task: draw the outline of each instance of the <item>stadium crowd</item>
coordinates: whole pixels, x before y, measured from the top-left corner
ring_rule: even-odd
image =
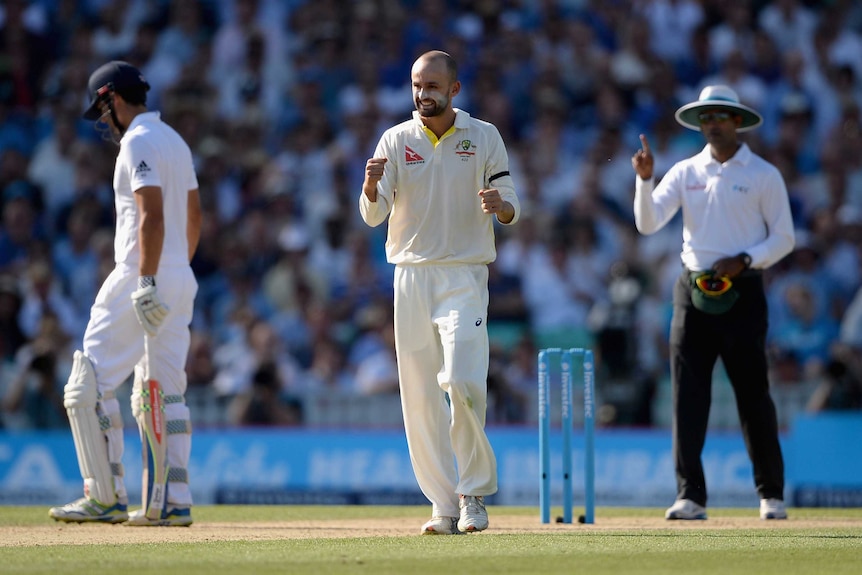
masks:
[[[205,215],[200,248],[192,264],[200,284],[187,369],[189,394],[217,407],[205,417],[191,408],[196,425],[303,425],[306,401],[315,396],[397,394],[391,315],[392,270],[383,257],[385,227],[370,229],[359,220],[358,200],[365,164],[384,128],[407,118],[413,107],[408,71],[414,58],[427,49],[444,49],[458,60],[463,88],[454,105],[497,125],[506,142],[524,213],[518,226],[498,230],[498,260],[491,266],[489,328],[492,341],[489,423],[525,423],[535,390],[535,351],[544,346],[592,345],[597,351],[606,425],[651,425],[655,392],[666,376],[671,287],[679,271],[680,221],[647,238],[637,236],[632,215],[634,180],[630,158],[644,132],[653,144],[658,175],[703,147],[702,137],[677,125],[672,114],[708,84],[728,84],[766,119],[762,128],[744,137],[752,149],[779,167],[787,183],[797,234],[796,250],[767,274],[770,315],[770,356],[775,387],[811,386],[805,409],[860,409],[862,396],[862,4],[849,0],[481,0],[6,0],[0,8],[0,428],[66,428],[61,391],[98,287],[113,266],[112,149],[82,118],[88,74],[109,59],[125,59],[141,69],[151,86],[147,103],[181,132],[194,151]]]

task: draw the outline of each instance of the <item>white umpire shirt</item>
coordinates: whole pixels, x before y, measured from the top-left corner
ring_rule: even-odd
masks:
[[[161,121],[159,112],[151,111],[139,114],[133,119],[121,140],[115,167],[113,183],[117,216],[115,243],[115,262],[137,269],[140,256],[137,211],[134,192],[146,186],[161,187],[164,204],[164,225],[165,235],[159,267],[188,266],[188,240],[187,235],[188,203],[188,191],[199,188],[190,149],[175,130]]]
[[[386,247],[387,261],[397,265],[450,264],[487,264],[496,258],[493,228],[495,217],[483,213],[478,193],[480,189],[497,188],[502,198],[514,207],[515,215],[510,224],[516,223],[520,214],[520,206],[508,168],[508,156],[502,139],[496,127],[456,108],[455,124],[440,140],[425,127],[415,110],[412,119],[390,128],[382,135],[373,156],[388,158],[383,177],[378,184],[378,197],[376,202],[369,201],[365,194],[360,194],[360,213],[367,224],[377,226],[390,216]]]
[[[774,264],[791,251],[794,245],[794,230],[786,187],[778,169],[751,151],[747,144],[742,144],[734,156],[722,164],[713,158],[708,145],[699,154],[675,164],[653,190],[653,181],[636,178],[634,212],[637,229],[644,234],[654,233],[666,225],[681,207],[683,214],[683,242],[681,256],[683,266],[694,271],[710,270],[716,260],[745,252],[751,255],[751,268],[764,269]]]

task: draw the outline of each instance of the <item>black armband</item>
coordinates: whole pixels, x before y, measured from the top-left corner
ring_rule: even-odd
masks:
[[[489,184],[495,180],[505,176],[509,176],[511,172],[507,171],[503,171],[489,177],[488,182]]]

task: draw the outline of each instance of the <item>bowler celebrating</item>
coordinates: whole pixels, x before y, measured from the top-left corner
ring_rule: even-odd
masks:
[[[489,524],[483,497],[497,492],[496,459],[485,432],[489,346],[487,328],[488,264],[496,258],[494,219],[505,225],[518,220],[520,207],[509,171],[507,151],[497,128],[451,105],[461,88],[455,61],[445,52],[433,51],[421,55],[412,66],[411,76],[415,108],[412,119],[386,130],[367,166],[359,205],[364,222],[376,227],[388,217],[387,260],[394,265],[394,329],[404,424],[413,469],[421,490],[432,503],[432,518],[422,526],[422,534],[452,534],[485,530]]]

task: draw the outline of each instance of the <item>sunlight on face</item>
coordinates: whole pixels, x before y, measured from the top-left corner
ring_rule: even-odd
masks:
[[[433,117],[440,116],[448,109],[451,99],[453,87],[456,82],[452,82],[445,64],[441,59],[426,59],[422,58],[415,63],[411,75],[414,103],[421,117]]]

